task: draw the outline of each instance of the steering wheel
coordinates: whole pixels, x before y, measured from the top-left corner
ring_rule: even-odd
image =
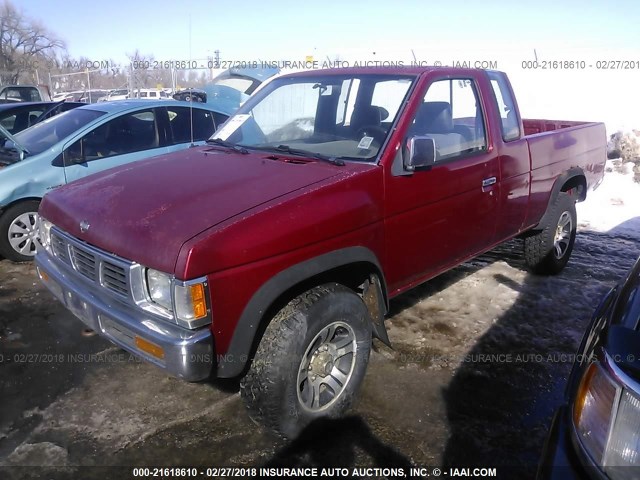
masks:
[[[380,126],[370,125],[366,125],[360,128],[359,128],[356,134],[356,138],[360,139],[365,136],[373,137],[374,140],[380,145],[382,144],[387,134],[387,130]]]

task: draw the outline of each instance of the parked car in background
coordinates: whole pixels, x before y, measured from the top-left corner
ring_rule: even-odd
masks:
[[[145,100],[157,100],[162,99],[166,100],[173,99],[164,90],[158,89],[150,89],[145,88],[141,89],[137,89],[132,92],[134,93],[130,95],[130,98]]]
[[[21,102],[32,102],[51,101],[51,96],[48,87],[39,85],[9,85],[7,86],[0,86],[0,103]]]
[[[76,102],[18,102],[14,103],[0,104],[0,123],[9,133],[14,134],[60,113],[85,105],[84,103]]]
[[[106,95],[98,99],[98,102],[108,101],[123,100],[127,99],[129,96],[129,89],[113,89]]]
[[[69,93],[67,92],[56,92],[52,97],[52,101],[58,102],[59,101],[65,101],[69,95]]]
[[[213,81],[202,88],[207,96],[207,102],[216,104],[218,108],[222,108],[230,114],[234,113],[265,81],[279,74],[280,70],[277,68],[233,68],[225,71],[213,79]]]
[[[183,89],[173,94],[173,99],[181,101],[194,102],[207,103],[207,95],[205,91],[200,89],[190,88],[188,89]]]
[[[226,115],[215,110],[210,105],[160,101],[123,101],[86,105],[63,113],[13,135],[6,133],[0,153],[0,256],[16,261],[30,260],[35,255],[37,232],[37,211],[40,200],[48,191],[93,173],[127,163],[187,148],[192,142],[201,143],[210,137],[218,126],[227,119]]]
[[[57,92],[53,97],[53,101],[67,101],[78,102],[84,97],[86,91],[81,90],[77,91]]]
[[[57,101],[60,100],[79,102],[86,103],[84,104],[96,103],[102,98],[108,95],[109,91],[102,89],[93,89],[89,90],[81,90],[65,92],[59,92],[54,95],[53,99]]]
[[[607,478],[613,480],[640,478],[640,257],[624,281],[609,291],[601,301],[583,338],[566,389],[565,403],[555,415],[545,447],[538,475],[539,480],[602,479]]]
[[[244,69],[231,69],[224,71],[202,89],[190,88],[181,90],[173,94],[173,99],[180,100],[215,104],[217,109],[224,111],[230,115],[238,109],[262,83],[278,74],[281,70],[274,68],[248,68]]]
[[[390,299],[516,236],[524,236],[524,259],[533,272],[558,275],[569,261],[576,236],[576,203],[603,180],[607,141],[604,123],[521,119],[510,82],[504,73],[477,69],[392,67],[313,70],[277,77],[253,94],[205,145],[96,175],[46,195],[40,206],[43,247],[34,258],[43,283],[81,321],[117,345],[188,381],[243,376],[239,388],[252,418],[290,437],[316,418],[341,415],[355,398],[368,364],[372,336],[389,343],[384,321]]]
[[[100,89],[93,89],[84,91],[82,96],[80,97],[79,101],[85,103],[97,103],[100,99],[108,94],[108,90]]]

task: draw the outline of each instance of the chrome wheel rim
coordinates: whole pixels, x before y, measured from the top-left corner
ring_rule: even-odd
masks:
[[[569,247],[573,226],[572,219],[569,212],[565,211],[560,217],[557,226],[554,239],[554,254],[557,259],[561,259],[566,253]]]
[[[357,346],[355,333],[351,326],[344,322],[338,321],[332,323],[321,330],[313,339],[308,346],[300,364],[297,379],[297,395],[301,406],[309,412],[320,412],[327,409],[337,401],[344,392],[352,376],[355,366]]]
[[[8,240],[12,248],[18,253],[25,256],[34,256],[36,253],[36,243],[38,239],[38,212],[25,212],[14,219],[9,226],[8,231]]]

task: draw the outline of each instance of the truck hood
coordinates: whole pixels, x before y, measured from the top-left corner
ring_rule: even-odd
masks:
[[[183,244],[196,235],[226,220],[286,194],[324,180],[338,174],[342,167],[316,162],[293,163],[274,159],[265,153],[238,154],[216,147],[194,148],[112,169],[69,184],[46,195],[40,207],[41,215],[66,232],[90,244],[119,256],[165,272],[174,272],[177,257]],[[90,224],[84,233],[79,230],[81,221]]]

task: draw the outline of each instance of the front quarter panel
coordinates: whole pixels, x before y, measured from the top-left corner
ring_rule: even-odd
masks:
[[[25,199],[41,199],[47,192],[65,184],[64,170],[62,166],[55,166],[53,161],[56,151],[51,150],[32,158],[29,158],[15,164],[0,169],[0,208],[4,209],[8,206]]]
[[[335,267],[335,252],[352,250],[371,252],[364,256],[353,257],[355,262],[367,261],[382,268],[384,249],[384,237],[382,225],[382,168],[374,165],[358,166],[360,173],[347,173],[338,180],[334,179],[309,187],[303,192],[294,192],[253,211],[240,215],[196,237],[185,244],[178,259],[176,277],[185,279],[208,275],[212,306],[213,322],[212,327],[217,355],[226,355],[237,328],[243,328],[238,322],[253,296],[274,277],[296,265],[301,265],[319,258],[332,258],[327,264],[316,265],[302,276],[307,279],[318,273]],[[252,315],[246,328],[254,332],[271,302],[266,301]],[[278,285],[278,292],[284,291],[296,284]],[[235,366],[230,372],[218,372],[225,377],[237,372]]]

